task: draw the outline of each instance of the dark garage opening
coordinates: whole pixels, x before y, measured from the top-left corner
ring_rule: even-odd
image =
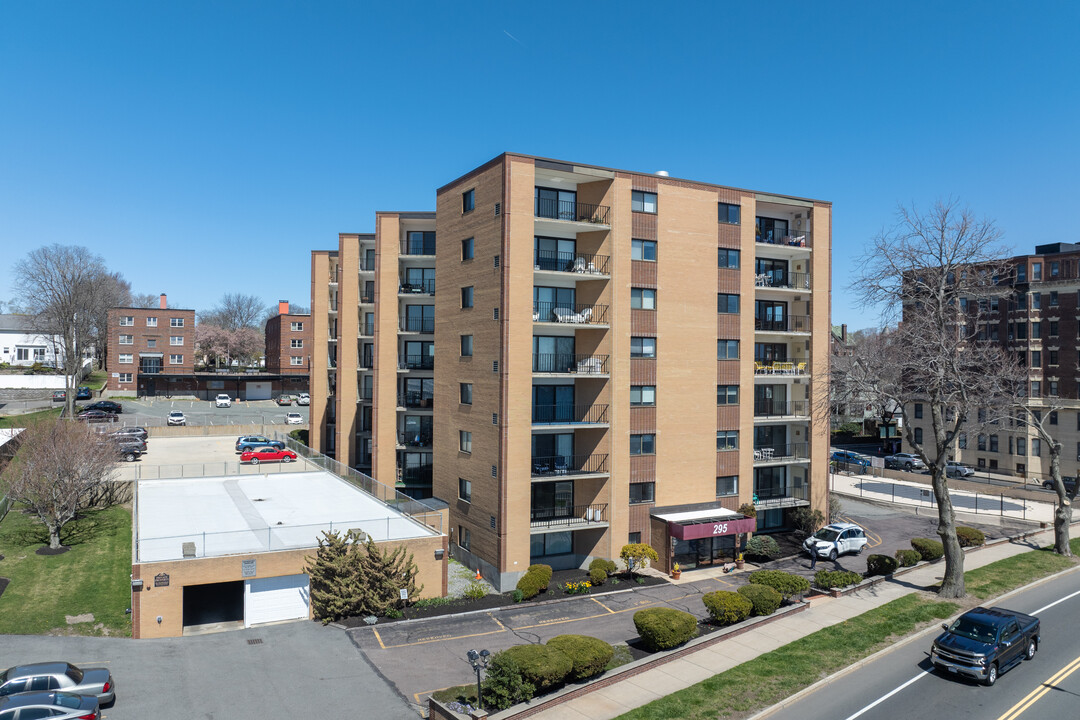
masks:
[[[183,586],[183,627],[221,623],[244,622],[244,585],[243,581]]]

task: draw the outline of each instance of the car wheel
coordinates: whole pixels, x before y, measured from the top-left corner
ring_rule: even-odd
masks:
[[[291,463],[293,460],[290,456],[286,456],[282,458],[282,462],[287,463]]]
[[[912,471],[913,467],[912,463],[909,462],[905,464],[905,468],[908,472]]]
[[[1036,645],[1033,639],[1029,641],[1027,648],[1025,656],[1027,660],[1031,660],[1034,658],[1036,651]]]
[[[855,550],[855,554],[857,555],[861,555],[865,546],[861,546]]]
[[[830,551],[829,556],[828,555],[829,560],[834,562],[837,560],[838,554],[836,549],[835,548]]]
[[[126,453],[124,456],[124,460],[128,462],[133,462],[137,459],[134,453]]]
[[[250,464],[254,465],[258,465],[260,460],[256,457],[252,457],[250,461]]]
[[[983,681],[984,685],[989,687],[994,685],[997,679],[998,671],[997,663],[992,663],[989,668],[986,677]]]

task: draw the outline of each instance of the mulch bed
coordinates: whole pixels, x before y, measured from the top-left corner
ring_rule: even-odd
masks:
[[[2,596],[4,592],[10,581],[8,578],[0,577],[0,596]]]
[[[60,555],[69,551],[71,547],[63,546],[54,549],[47,546],[43,546],[35,551],[36,555],[47,556],[51,556]]]

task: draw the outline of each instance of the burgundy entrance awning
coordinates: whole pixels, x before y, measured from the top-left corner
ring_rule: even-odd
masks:
[[[728,518],[724,517],[681,522],[669,521],[668,525],[670,536],[680,540],[687,540],[732,535],[756,531],[756,518],[740,516],[736,518]]]

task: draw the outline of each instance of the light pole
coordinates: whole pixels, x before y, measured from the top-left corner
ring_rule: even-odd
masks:
[[[479,710],[483,708],[481,689],[481,671],[487,666],[490,655],[489,651],[485,649],[478,652],[474,650],[470,649],[467,654],[468,659],[476,673],[477,679],[477,698]]]

